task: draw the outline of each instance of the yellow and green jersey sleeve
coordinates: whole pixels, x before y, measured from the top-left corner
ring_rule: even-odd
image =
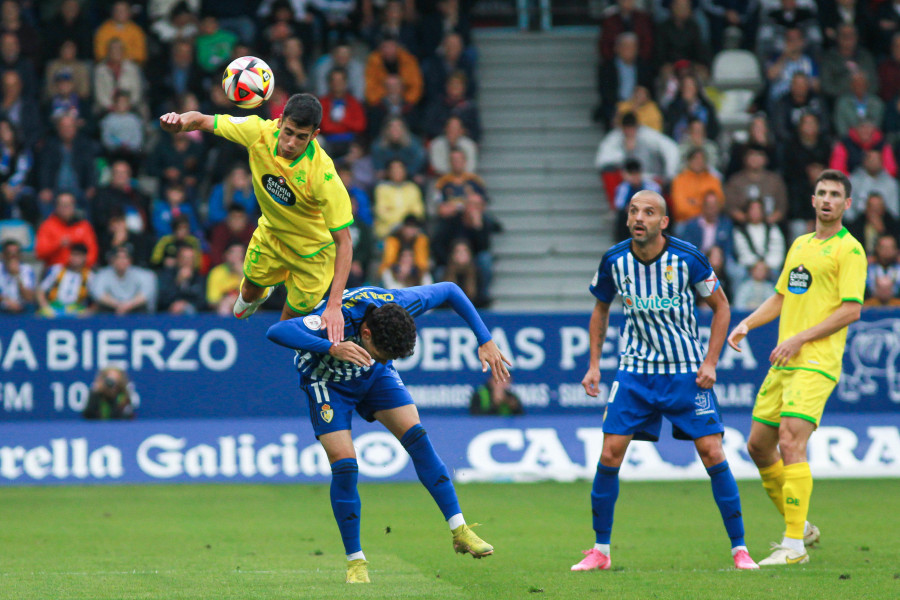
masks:
[[[221,136],[228,140],[242,145],[248,147],[259,140],[263,120],[259,117],[255,115],[249,116],[233,116],[221,114],[216,114],[214,117],[214,134]]]
[[[822,322],[839,308],[843,302],[863,302],[867,267],[865,253],[860,243],[844,228],[826,240],[817,240],[814,233],[801,236],[792,245],[776,285],[776,291],[784,296],[779,327],[779,343]],[[799,352],[783,369],[793,370],[800,369],[818,372],[835,381],[839,380],[847,330],[843,329],[827,337],[804,344]]]

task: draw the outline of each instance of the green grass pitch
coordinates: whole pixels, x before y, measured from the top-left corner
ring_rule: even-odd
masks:
[[[475,484],[457,486],[467,520],[484,524],[476,530],[496,547],[495,555],[479,560],[453,553],[449,531],[427,493],[417,484],[362,484],[363,540],[373,582],[369,587],[343,584],[345,560],[330,509],[327,485],[179,485],[0,489],[0,599],[136,599],[425,598],[762,598],[774,600],[840,598],[900,598],[900,480],[819,480],[814,485],[812,520],[822,529],[822,543],[811,552],[811,564],[739,573],[732,568],[727,540],[706,482],[622,483],[613,537],[613,571],[573,573],[568,569],[594,541],[590,527],[589,483]],[[769,542],[780,539],[783,524],[758,483],[740,482],[749,547],[756,560],[766,557]]]

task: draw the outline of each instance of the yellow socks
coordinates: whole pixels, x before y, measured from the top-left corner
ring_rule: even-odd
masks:
[[[785,468],[782,460],[780,458],[777,462],[767,467],[759,468],[759,472],[762,479],[762,484],[767,493],[774,504],[781,514],[785,515],[783,489],[785,482]]]
[[[809,466],[807,462],[788,465],[783,467],[783,484],[782,491],[784,499],[784,503],[782,511],[785,517],[786,528],[785,537],[801,540],[804,536],[804,531],[813,485],[813,481]]]

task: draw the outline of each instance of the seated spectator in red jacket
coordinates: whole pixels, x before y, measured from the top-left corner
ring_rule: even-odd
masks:
[[[64,264],[68,262],[70,247],[76,243],[84,244],[87,249],[87,266],[91,267],[96,263],[98,254],[98,245],[94,229],[89,222],[78,215],[76,209],[76,200],[74,195],[64,191],[57,196],[55,210],[42,224],[37,232],[35,249],[37,257],[47,265]]]
[[[320,136],[324,137],[329,155],[334,159],[340,158],[346,154],[350,144],[356,137],[365,133],[367,124],[365,110],[361,103],[349,93],[347,72],[343,68],[336,67],[328,74],[329,86],[329,94],[321,98],[322,110],[322,119],[320,127]]]
[[[850,129],[848,135],[835,143],[830,159],[829,168],[840,170],[848,175],[862,164],[865,151],[871,149],[881,150],[884,169],[892,176],[897,177],[898,167],[893,149],[875,123],[869,120],[863,119],[854,127]]]

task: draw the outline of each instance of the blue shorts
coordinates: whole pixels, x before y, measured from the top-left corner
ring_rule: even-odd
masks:
[[[318,381],[301,376],[300,386],[308,401],[311,421],[316,437],[331,432],[351,429],[351,418],[354,410],[368,422],[375,421],[374,412],[413,404],[413,400],[396,370],[391,366],[376,365],[371,374],[367,377],[342,382]]]
[[[661,428],[661,420],[663,415],[673,424],[673,433],[676,438],[694,440],[708,435],[724,433],[724,427],[718,410],[717,399],[713,390],[700,388],[696,383],[696,373],[669,375],[632,373],[619,370],[611,388],[602,429],[604,433],[623,435],[633,435],[635,440],[658,441]]]

